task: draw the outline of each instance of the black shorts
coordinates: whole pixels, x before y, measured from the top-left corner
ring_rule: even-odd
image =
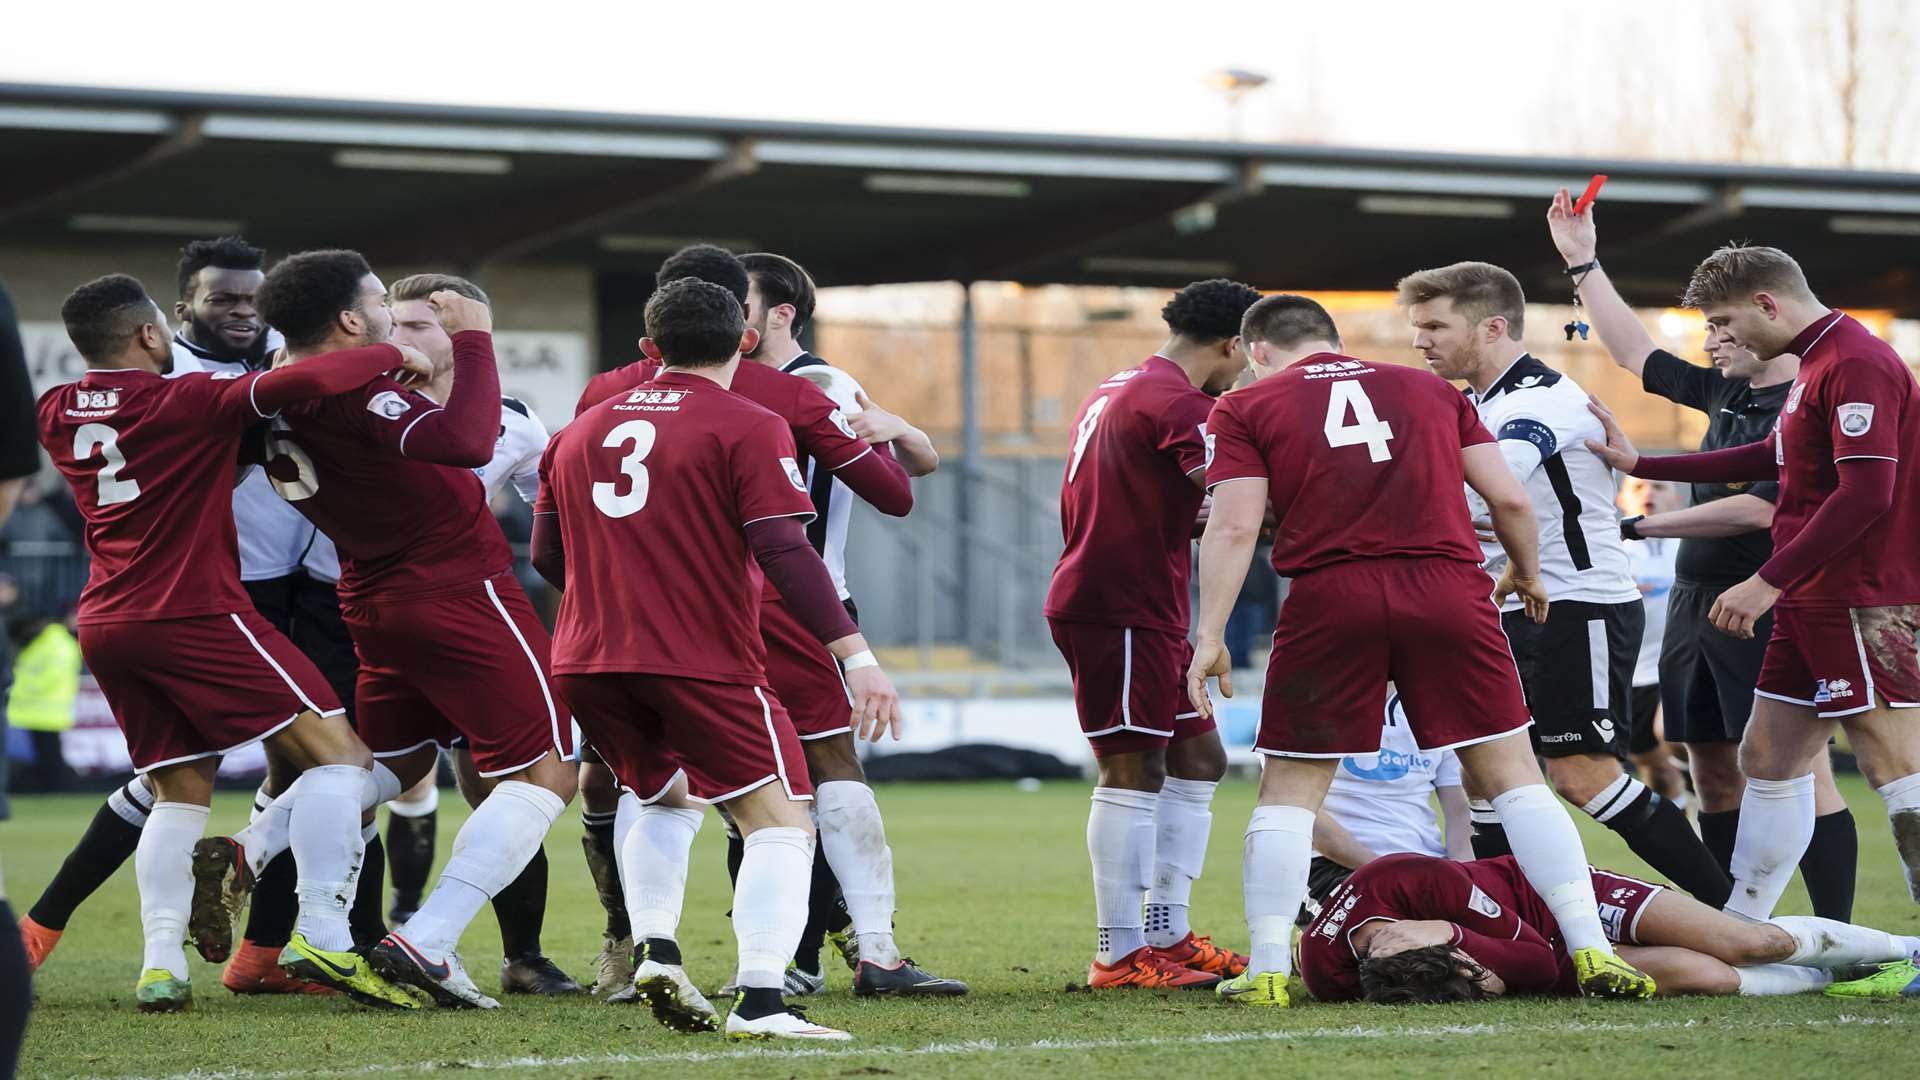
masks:
[[[257,611],[312,662],[346,708],[349,721],[353,719],[358,663],[353,641],[340,616],[337,587],[301,571],[279,578],[242,582]]]
[[[1544,758],[1603,753],[1625,759],[1632,722],[1633,676],[1645,622],[1643,602],[1637,599],[1627,603],[1605,604],[1576,601],[1553,601],[1546,624],[1534,624],[1522,610],[1503,613],[1502,619],[1534,723],[1531,729],[1535,752]]]
[[[1632,727],[1628,743],[1630,753],[1636,755],[1653,752],[1659,744],[1661,732],[1654,730],[1661,703],[1660,687],[1656,685],[1633,686],[1632,699]]]
[[[1753,705],[1754,692],[1772,629],[1773,615],[1769,612],[1756,623],[1753,639],[1734,638],[1714,628],[1708,620],[1709,610],[1723,588],[1676,585],[1670,592],[1668,616],[1659,667],[1667,741],[1681,743],[1736,743],[1741,740]]]

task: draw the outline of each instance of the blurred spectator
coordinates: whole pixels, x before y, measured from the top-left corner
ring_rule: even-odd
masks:
[[[15,762],[14,789],[23,792],[56,793],[73,789],[75,775],[64,759],[60,734],[73,726],[82,662],[78,643],[66,622],[43,614],[30,614],[9,620],[8,633],[15,651],[14,680],[6,715],[9,726],[27,733],[33,750],[30,766]]]
[[[1632,707],[1633,729],[1629,737],[1629,753],[1647,785],[1683,810],[1687,802],[1685,779],[1664,736],[1659,671],[1659,663],[1667,620],[1668,600],[1675,581],[1679,541],[1666,537],[1626,541],[1632,571],[1644,600],[1646,623],[1634,675]],[[1628,476],[1616,501],[1626,516],[1645,516],[1681,508],[1685,505],[1684,492],[1677,486]]]

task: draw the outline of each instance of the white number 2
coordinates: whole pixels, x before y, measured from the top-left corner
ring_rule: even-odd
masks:
[[[105,463],[96,476],[96,505],[105,506],[132,501],[139,496],[141,490],[137,480],[121,479],[118,474],[126,465],[125,458],[117,446],[118,433],[110,426],[99,423],[86,423],[75,430],[73,455],[76,462],[83,461],[92,456],[96,447]]]
[[[1364,444],[1368,447],[1371,462],[1388,461],[1392,457],[1387,443],[1394,437],[1389,423],[1378,419],[1373,406],[1359,381],[1354,378],[1332,381],[1324,431],[1330,446],[1339,447]],[[1354,424],[1345,423],[1349,409],[1354,417]]]
[[[1104,396],[1094,400],[1089,406],[1077,429],[1069,471],[1067,477],[1069,484],[1073,481],[1101,416],[1111,397]]]
[[[649,491],[649,472],[642,463],[655,444],[657,432],[654,424],[645,420],[631,420],[616,426],[607,433],[601,445],[606,448],[619,448],[631,442],[632,448],[619,462],[619,470],[629,480],[628,491],[623,494],[618,493],[619,484],[612,482],[595,482],[592,486],[592,496],[595,506],[604,514],[613,518],[623,518],[639,511],[645,506]]]

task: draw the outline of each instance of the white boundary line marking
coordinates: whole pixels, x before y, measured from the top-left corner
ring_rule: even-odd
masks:
[[[1125,1039],[1050,1039],[1013,1043],[990,1039],[928,1044],[916,1047],[885,1045],[823,1048],[800,1046],[779,1049],[749,1048],[466,1060],[446,1060],[372,1064],[339,1069],[309,1067],[295,1070],[201,1069],[161,1077],[125,1076],[117,1080],[298,1080],[318,1076],[353,1077],[464,1070],[492,1071],[746,1061],[830,1060],[871,1057],[900,1058],[1050,1051],[1085,1051],[1115,1049],[1404,1038],[1480,1037],[1502,1035],[1644,1032],[1691,1029],[1756,1031],[1840,1027],[1901,1025],[1901,1017],[1842,1014],[1834,1018],[1746,1023],[1721,1019],[1641,1023],[1463,1024],[1413,1027],[1377,1027],[1358,1025],[1321,1029],[1244,1031]]]

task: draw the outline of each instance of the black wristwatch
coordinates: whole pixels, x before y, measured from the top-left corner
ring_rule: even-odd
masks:
[[[1646,539],[1639,531],[1639,523],[1643,521],[1646,515],[1635,515],[1621,520],[1619,524],[1620,534],[1623,540],[1641,541]]]

